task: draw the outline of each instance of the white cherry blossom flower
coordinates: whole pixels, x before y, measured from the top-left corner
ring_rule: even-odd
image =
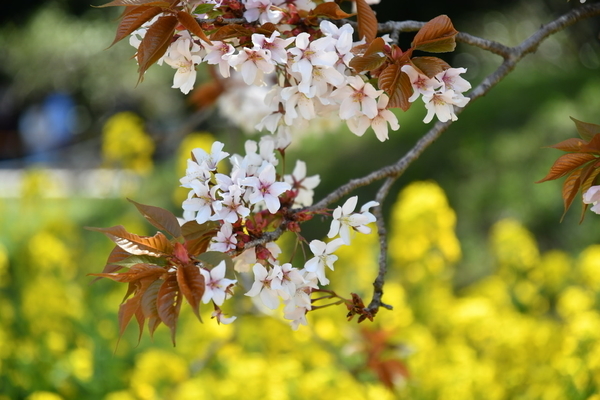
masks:
[[[372,127],[378,139],[383,142],[389,138],[388,133],[388,122],[392,130],[398,130],[400,127],[397,118],[394,113],[387,108],[389,97],[385,94],[381,94],[378,100],[377,105],[378,113],[373,119],[369,118],[365,115],[361,115],[351,118],[346,121],[349,128],[352,132],[358,136],[362,136],[369,127]]]
[[[187,162],[186,176],[182,177],[180,180],[181,186],[187,188],[191,188],[190,182],[197,180],[203,182],[209,180],[211,176],[210,172],[206,166],[206,164],[200,165],[192,160],[188,159]]]
[[[279,305],[282,286],[281,285],[282,274],[281,267],[277,265],[273,266],[269,272],[261,263],[255,263],[252,269],[254,274],[255,280],[251,289],[244,295],[251,297],[259,296],[265,306],[271,309],[277,309]]]
[[[229,222],[225,222],[217,234],[213,239],[210,244],[210,250],[215,251],[226,253],[231,250],[234,250],[237,246],[237,240],[236,236],[233,232],[232,226]]]
[[[329,284],[329,280],[325,277],[325,268],[326,266],[332,270],[334,270],[333,263],[339,258],[333,254],[344,242],[342,238],[338,238],[326,243],[319,240],[314,240],[310,242],[309,247],[315,256],[306,262],[304,266],[305,270],[311,272],[315,273],[321,285],[325,285]]]
[[[264,201],[268,210],[273,214],[279,210],[280,206],[279,195],[290,189],[291,187],[287,182],[277,182],[275,169],[273,165],[269,163],[265,163],[258,177],[248,177],[243,180],[243,184],[246,186],[252,187],[254,190],[249,198],[251,204],[255,204],[261,201]]]
[[[242,197],[244,192],[242,188],[236,185],[233,185],[228,188],[229,189],[228,193],[223,194],[223,198],[220,202],[219,210],[216,213],[216,217],[220,220],[230,223],[235,223],[241,218],[245,218],[250,214],[250,210],[245,206]]]
[[[413,90],[413,94],[408,100],[409,102],[413,102],[421,95],[426,96],[432,95],[434,92],[441,84],[437,79],[427,77],[419,72],[410,64],[405,64],[407,65],[402,66],[401,71],[406,73],[409,77]]]
[[[366,82],[359,76],[348,76],[347,81],[348,85],[339,88],[332,92],[331,97],[336,98],[341,101],[339,114],[340,118],[344,120],[363,114],[372,120],[378,113],[376,98],[382,94],[383,90],[376,90],[370,83]]]
[[[168,56],[164,56],[164,61],[172,67],[178,69],[174,76],[173,84],[172,88],[179,88],[184,94],[188,94],[193,87],[196,79],[196,65],[202,63],[202,58],[198,53],[201,47],[188,38],[181,36],[175,42],[171,44],[168,52]]]
[[[300,74],[300,81],[308,81],[309,86],[312,79],[313,66],[329,67],[333,67],[339,58],[336,53],[326,50],[328,42],[324,37],[311,42],[309,33],[301,32],[296,38],[294,47],[289,50],[289,53],[294,56],[290,71]]]
[[[304,279],[302,275],[298,269],[293,267],[291,263],[286,263],[281,265],[282,276],[281,281],[281,290],[286,293],[288,298],[295,295],[296,289],[300,286],[305,283]]]
[[[284,175],[284,181],[291,185],[292,189],[298,191],[294,204],[294,207],[310,206],[313,202],[314,193],[313,189],[319,185],[320,181],[319,175],[315,175],[310,177],[306,177],[306,162],[297,159],[292,175]]]
[[[265,84],[264,79],[264,73],[269,74],[276,70],[269,51],[262,49],[254,49],[244,48],[237,54],[232,56],[229,60],[229,65],[241,72],[244,82],[248,85],[253,85],[260,86]]]
[[[182,207],[184,211],[183,216],[185,220],[190,220],[195,219],[198,224],[202,224],[210,220],[213,214],[212,206],[216,199],[216,193],[217,187],[215,186],[211,188],[207,182],[202,182],[195,180],[189,183],[192,189],[188,195],[188,199],[184,200]]]
[[[453,90],[449,90],[445,92],[434,92],[428,96],[424,94],[422,98],[425,103],[425,106],[428,111],[426,116],[423,120],[424,123],[429,123],[435,114],[442,123],[450,120],[454,121],[458,119],[454,111],[454,104],[460,107],[464,107],[470,99],[461,95],[457,96]]]
[[[283,12],[276,5],[283,3],[280,1],[274,3],[270,0],[243,0],[246,10],[244,13],[244,17],[249,22],[253,22],[258,20],[262,25],[269,22],[275,24],[279,23],[283,17]]]
[[[288,60],[288,56],[286,48],[296,39],[292,37],[284,39],[279,38],[280,32],[275,30],[269,38],[267,38],[261,34],[252,34],[252,41],[255,47],[270,51],[271,59],[275,62],[281,64],[286,64]]]
[[[358,197],[356,196],[352,196],[346,201],[343,206],[338,206],[333,213],[333,217],[327,237],[332,238],[339,234],[345,245],[350,245],[351,239],[351,230],[365,225],[371,222],[371,216],[361,213],[353,213],[357,203]]]
[[[591,211],[597,214],[600,214],[600,184],[595,186],[591,186],[583,195],[583,202],[586,204],[592,204]]]
[[[204,165],[207,170],[211,171],[215,171],[217,168],[219,162],[229,156],[229,153],[222,151],[224,143],[218,141],[214,141],[212,145],[210,154],[203,149],[199,148],[193,149],[192,152],[194,158],[199,165]]]
[[[208,64],[213,65],[218,65],[219,71],[224,78],[230,78],[230,67],[229,63],[230,59],[235,52],[235,48],[230,44],[225,42],[217,41],[212,41],[213,45],[205,44],[205,48],[207,51],[207,55],[205,56],[205,60]]]
[[[203,268],[200,268],[200,272],[204,278],[205,282],[205,291],[202,297],[202,301],[205,305],[211,300],[218,306],[222,305],[226,298],[230,297],[231,293],[230,288],[238,281],[225,278],[226,268],[225,261],[221,261],[218,265],[209,271]]]
[[[435,75],[435,79],[439,81],[442,86],[440,90],[443,91],[452,90],[456,93],[462,93],[470,89],[471,85],[468,81],[458,75],[467,71],[465,68],[449,68],[444,71],[439,73]]]

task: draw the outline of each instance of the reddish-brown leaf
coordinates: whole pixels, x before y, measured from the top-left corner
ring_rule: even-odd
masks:
[[[226,25],[220,28],[215,32],[211,34],[211,40],[221,41],[226,39],[242,37],[247,36],[251,36],[253,32],[246,28],[241,25],[236,24]]]
[[[357,8],[357,13],[358,31],[359,39],[365,38],[366,42],[369,43],[375,39],[377,35],[378,25],[377,19],[372,9],[366,1],[367,0],[355,0]]]
[[[138,309],[140,304],[140,296],[136,295],[128,300],[120,306],[118,314],[119,328],[119,336],[122,336],[125,330],[131,319]]]
[[[120,273],[107,273],[91,274],[89,275],[103,277],[119,282],[123,282],[127,283],[154,277],[154,279],[158,279],[164,272],[165,274],[165,269],[154,265],[144,264],[138,264],[131,267],[128,271]]]
[[[584,122],[576,119],[572,117],[569,117],[573,120],[580,135],[584,140],[590,140],[596,135],[600,133],[600,125],[589,123]]]
[[[142,296],[141,303],[141,309],[143,313],[144,317],[148,319],[148,324],[150,335],[152,338],[156,329],[161,322],[158,312],[157,305],[157,299],[159,290],[162,285],[164,281],[161,278],[151,283]]]
[[[169,211],[162,208],[138,203],[128,198],[128,200],[135,205],[138,210],[151,224],[157,228],[165,231],[172,235],[175,239],[182,235],[179,222],[176,216]]]
[[[558,149],[567,152],[581,152],[581,147],[587,143],[581,139],[577,138],[570,138],[554,145],[547,147]]]
[[[579,168],[572,172],[563,183],[562,191],[562,195],[564,203],[564,211],[561,220],[563,219],[580,189],[581,183],[581,174],[583,169]]]
[[[117,271],[123,268],[123,266],[115,264],[131,256],[131,254],[124,250],[120,246],[116,245],[113,249],[109,255],[107,262],[102,272],[103,273],[112,273]],[[89,282],[91,284],[103,278],[100,276]]]
[[[158,314],[161,320],[166,326],[170,328],[173,345],[175,345],[176,327],[181,305],[181,292],[178,284],[176,275],[173,273],[168,276],[159,289],[157,297],[157,306]]]
[[[197,266],[193,264],[188,264],[177,268],[177,280],[181,292],[192,308],[197,318],[201,321],[199,310],[200,302],[205,291],[205,281]]]
[[[111,46],[128,36],[146,22],[150,20],[160,13],[163,10],[159,7],[138,6],[136,7],[128,7],[121,20],[117,29],[116,35],[111,45]]]
[[[600,154],[600,134],[595,134],[590,141],[581,146],[580,152],[588,152],[598,154]]]
[[[430,78],[433,78],[437,74],[452,67],[449,64],[443,60],[437,57],[415,57],[411,59],[411,60],[415,67],[417,67],[422,73],[426,75]]]
[[[275,24],[269,22],[264,24],[263,24],[255,28],[255,33],[263,34],[264,35],[268,37],[270,37],[275,30],[276,32],[277,28]]]
[[[337,3],[331,2],[326,3],[322,3],[318,5],[315,9],[311,11],[311,15],[316,16],[337,20],[338,19],[342,19],[351,17],[355,14],[347,14],[341,9]]]
[[[441,15],[426,23],[417,33],[412,43],[412,47],[418,50],[433,52],[449,52],[454,50],[456,44],[455,41],[455,36],[459,33],[455,29],[449,17],[445,15]]]
[[[212,45],[212,43],[205,33],[202,29],[198,22],[193,16],[188,13],[184,11],[179,11],[177,14],[177,18],[182,25],[189,31],[210,45]]]
[[[166,237],[165,235],[160,232],[151,237],[144,237],[128,232],[122,225],[106,228],[87,228],[87,229],[104,233],[108,237],[119,246],[126,251],[133,255],[148,255],[154,257],[158,257],[171,254],[173,249],[172,245]]]
[[[561,177],[566,175],[575,169],[580,167],[591,160],[595,159],[594,155],[587,153],[570,153],[562,156],[557,159],[551,168],[548,174],[542,179],[536,182],[537,183],[545,182],[545,181],[557,179]]]
[[[380,67],[384,64],[387,58],[378,54],[370,54],[372,55],[359,56],[352,58],[349,65],[358,73],[365,71],[370,71]]]
[[[138,345],[141,340],[142,335],[143,333],[145,322],[145,318],[142,310],[140,305],[135,313],[136,320],[138,324],[139,329],[138,340]]]
[[[389,108],[400,108],[405,111],[409,109],[412,104],[407,100],[412,94],[413,90],[408,75],[400,70],[400,66],[396,64],[392,64],[383,70],[379,77],[378,85],[380,89],[382,89],[387,93],[390,98],[388,105]]]
[[[384,38],[378,37],[371,42],[364,53],[364,56],[367,56],[378,53],[383,53],[385,50],[387,45],[383,39]]]
[[[152,0],[114,0],[110,2],[96,7],[99,8],[114,6],[139,6],[143,5],[144,6],[165,7],[169,7],[170,3],[166,1]]]
[[[195,220],[191,220],[186,222],[182,227],[182,231],[183,237],[187,240],[193,240],[205,235],[208,232],[213,231],[218,228],[218,223],[211,221],[202,224],[198,224]]]
[[[163,56],[172,40],[175,29],[179,22],[176,16],[168,15],[161,17],[149,27],[145,35],[138,48],[137,56],[139,77],[139,81],[143,80],[143,76],[147,69],[156,62]]]

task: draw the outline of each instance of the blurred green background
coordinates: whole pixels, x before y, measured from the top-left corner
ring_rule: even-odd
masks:
[[[0,18],[0,324],[0,399],[42,400],[73,399],[135,400],[140,399],[600,399],[600,237],[597,216],[589,212],[581,225],[577,203],[562,222],[561,182],[533,183],[543,177],[560,152],[542,147],[577,135],[570,117],[600,124],[600,72],[599,20],[586,21],[551,38],[485,97],[470,105],[451,128],[407,170],[384,205],[390,234],[390,270],[384,301],[394,306],[394,311],[381,310],[374,323],[345,322],[345,309],[336,306],[309,314],[309,325],[294,333],[277,312],[272,317],[257,311],[239,288],[229,311],[240,318],[231,325],[218,327],[206,312],[203,325],[184,306],[175,349],[166,328],[158,328],[153,341],[145,335],[137,345],[137,330],[131,326],[118,343],[117,309],[126,287],[110,281],[91,282],[87,274],[100,271],[113,245],[100,234],[84,230],[85,226],[105,227],[120,224],[137,234],[151,234],[151,229],[126,198],[179,211],[183,193],[177,187],[191,148],[209,146],[214,139],[224,141],[228,152],[241,152],[247,136],[214,109],[197,110],[178,90],[170,89],[173,70],[154,66],[138,86],[132,47],[122,42],[105,51],[113,38],[118,10],[94,9],[82,1],[10,2]],[[399,115],[401,128],[382,144],[370,133],[359,139],[343,127],[326,123],[300,135],[287,157],[287,169],[292,170],[296,157],[307,162],[309,174],[321,174],[317,200],[342,183],[397,160],[426,130],[423,107]],[[562,1],[432,2],[419,6],[386,0],[374,9],[391,18],[425,20],[446,12],[460,30],[515,46],[542,24],[579,3]],[[378,253],[375,235],[361,235],[351,248],[342,247],[335,272],[329,273],[332,288],[344,296],[353,291],[369,299]],[[467,78],[476,86],[501,59],[461,44],[447,59],[454,66],[468,67]],[[306,226],[306,238],[323,238],[328,227],[316,220]],[[358,191],[362,203],[373,198],[377,184]]]

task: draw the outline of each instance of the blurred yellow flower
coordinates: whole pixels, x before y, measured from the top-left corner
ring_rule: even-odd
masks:
[[[155,148],[154,142],[148,133],[144,130],[143,121],[141,118],[132,112],[121,112],[114,115],[108,119],[103,128],[102,141],[102,153],[104,158],[105,166],[113,168],[123,168],[132,170],[140,174],[147,174],[152,170],[153,166],[152,156],[154,152]]]

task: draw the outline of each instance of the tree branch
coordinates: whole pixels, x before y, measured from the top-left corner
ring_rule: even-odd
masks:
[[[395,163],[384,167],[361,178],[353,179],[332,192],[320,201],[306,210],[315,211],[326,207],[330,204],[339,200],[356,189],[387,177],[387,179],[377,193],[377,200],[380,204],[375,210],[380,244],[379,273],[373,284],[374,288],[373,298],[366,310],[374,314],[378,311],[379,307],[392,308],[382,302],[383,288],[387,266],[387,235],[382,212],[382,205],[392,185],[417,158],[451,125],[452,121],[438,122],[422,137],[418,140],[414,147]],[[504,60],[497,70],[490,74],[476,87],[470,92],[470,103],[483,96],[514,69],[519,61],[528,54],[535,52],[541,43],[552,34],[556,33],[581,20],[600,15],[600,4],[596,3],[579,7],[543,26],[519,45],[514,47],[508,47],[496,42],[461,33],[457,34],[457,40],[483,49],[502,56]],[[424,23],[412,21],[390,22],[378,25],[381,32],[417,31]],[[460,114],[463,109],[456,109],[455,114]]]

